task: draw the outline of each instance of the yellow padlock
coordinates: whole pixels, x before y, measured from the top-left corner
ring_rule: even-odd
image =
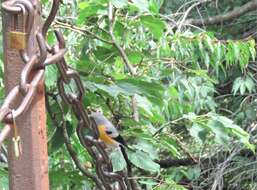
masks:
[[[26,49],[27,45],[27,37],[26,28],[25,19],[25,15],[20,15],[21,18],[22,16],[22,23],[23,23],[20,30],[22,31],[19,31],[18,27],[19,21],[19,17],[16,13],[16,15],[13,15],[13,27],[9,33],[8,38],[9,39],[8,42],[10,48],[13,49],[18,50],[22,50]]]

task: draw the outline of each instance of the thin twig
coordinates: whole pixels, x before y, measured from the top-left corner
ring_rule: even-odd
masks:
[[[192,155],[188,149],[184,144],[184,143],[181,142],[179,138],[175,135],[171,134],[173,138],[174,138],[176,142],[187,156],[195,163],[197,163],[198,162],[196,158]]]
[[[113,32],[113,30],[115,23],[115,17],[113,15],[113,6],[110,2],[109,5],[108,13],[109,25],[109,33],[115,46],[120,53],[123,60],[130,73],[132,76],[136,75],[135,67],[134,69],[133,67],[130,63],[128,58],[125,52],[122,47],[121,47],[117,41],[117,40]]]
[[[109,44],[113,44],[113,42],[111,41],[109,41],[97,35],[89,30],[88,30],[85,28],[81,28],[71,24],[58,21],[55,21],[54,23],[54,27],[57,28],[62,28],[69,29],[76,32],[81,34],[84,35],[89,35],[105,43]]]
[[[128,57],[125,52],[123,48],[121,47],[117,41],[115,36],[113,32],[113,29],[115,25],[115,17],[114,15],[115,11],[113,10],[113,6],[110,2],[109,5],[108,11],[109,27],[109,33],[111,37],[114,44],[120,53],[121,56],[123,60],[131,75],[134,76],[137,74],[135,69],[130,63]],[[139,117],[137,105],[135,96],[133,96],[132,99],[132,104],[133,116],[134,120],[139,121]]]
[[[205,3],[210,1],[212,0],[201,0],[203,1],[199,1],[190,6],[185,13],[182,18],[181,22],[179,24],[177,32],[180,32],[183,25],[184,24],[185,24],[186,19],[193,8],[194,8],[203,3]]]

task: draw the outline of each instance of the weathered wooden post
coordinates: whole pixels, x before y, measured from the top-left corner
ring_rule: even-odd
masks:
[[[46,133],[46,124],[45,101],[43,79],[37,88],[37,92],[32,102],[27,111],[15,120],[21,138],[22,152],[21,156],[17,158],[14,154],[12,138],[13,132],[10,133],[8,148],[9,183],[10,190],[49,190],[48,169],[47,138]],[[3,32],[4,67],[4,77],[6,89],[6,94],[15,86],[19,84],[21,71],[25,65],[18,50],[10,48],[10,44],[8,43],[10,30],[13,29],[13,23],[15,23],[20,27],[22,27],[23,18],[19,13],[17,18],[14,15],[3,10],[2,12]],[[41,6],[39,0],[18,0],[18,4],[27,3],[31,3],[33,7],[33,12],[34,20],[31,32],[28,37],[29,38],[27,47],[28,47],[27,51],[29,56],[36,54],[38,50],[36,40],[35,31],[40,30],[42,26],[41,15]],[[20,98],[23,98],[21,94]],[[18,24],[16,22],[18,19]]]

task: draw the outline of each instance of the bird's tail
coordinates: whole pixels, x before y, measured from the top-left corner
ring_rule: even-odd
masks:
[[[126,162],[127,166],[128,175],[133,175],[132,174],[132,166],[131,162],[130,162],[126,151],[126,147],[129,148],[126,143],[122,136],[120,135],[115,138],[113,139],[120,143],[119,146],[121,150],[123,156]],[[128,176],[130,177],[132,176]]]
[[[121,144],[120,147],[122,154],[126,162],[127,166],[128,175],[131,175],[132,173],[132,165],[129,159],[125,148],[124,145]]]

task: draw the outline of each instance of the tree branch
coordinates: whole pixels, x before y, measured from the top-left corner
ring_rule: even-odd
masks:
[[[76,32],[82,35],[88,35],[105,43],[113,45],[113,42],[103,38],[97,35],[93,32],[92,32],[89,30],[85,28],[81,28],[76,26],[72,24],[61,22],[57,20],[55,21],[54,22],[54,27],[57,28],[63,28],[68,29],[72,31]]]
[[[155,162],[159,164],[161,168],[162,168],[166,169],[171,167],[188,166],[192,166],[198,164],[199,164],[202,166],[200,167],[204,169],[209,166],[208,165],[210,162],[215,163],[218,165],[219,164],[225,161],[229,154],[230,156],[231,152],[227,151],[221,151],[214,154],[215,155],[199,157],[194,159],[194,160],[190,157],[180,159],[176,159],[168,158],[161,160],[156,160]],[[255,159],[256,157],[255,153],[248,149],[240,149],[242,150],[237,150],[236,154],[233,156],[239,156],[250,159]],[[196,159],[197,161],[197,162],[195,161]]]
[[[197,163],[192,160],[192,158],[177,159],[173,159],[169,158],[168,159],[160,160],[155,162],[157,163],[161,166],[160,167],[165,169],[171,167],[186,166],[191,166],[197,164]]]
[[[183,25],[186,20],[187,17],[191,11],[193,9],[203,3],[209,2],[211,0],[203,0],[198,2],[197,2],[190,6],[187,10],[183,16],[181,21],[178,27],[178,32],[182,31],[181,30],[182,25]],[[186,24],[188,24],[187,22]]]
[[[118,50],[119,51],[124,62],[129,71],[132,76],[136,75],[135,67],[134,69],[133,67],[130,63],[128,58],[125,52],[122,47],[121,47],[117,41],[115,36],[113,32],[114,27],[115,23],[115,18],[113,14],[113,6],[110,2],[109,5],[108,15],[109,21],[109,33],[115,46]]]
[[[115,18],[114,13],[113,6],[110,2],[109,5],[108,10],[109,28],[109,33],[111,37],[115,47],[117,48],[123,60],[131,75],[134,76],[137,74],[135,69],[130,63],[128,57],[125,52],[123,48],[121,47],[117,41],[115,36],[113,32],[115,24]],[[139,116],[136,99],[134,95],[132,98],[132,102],[133,118],[134,120],[139,121]]]
[[[206,19],[189,19],[184,23],[198,26],[210,25],[221,24],[225,22],[233,20],[243,15],[252,11],[256,11],[257,7],[257,0],[253,0],[245,4],[240,7],[229,12],[227,14],[210,17]]]

